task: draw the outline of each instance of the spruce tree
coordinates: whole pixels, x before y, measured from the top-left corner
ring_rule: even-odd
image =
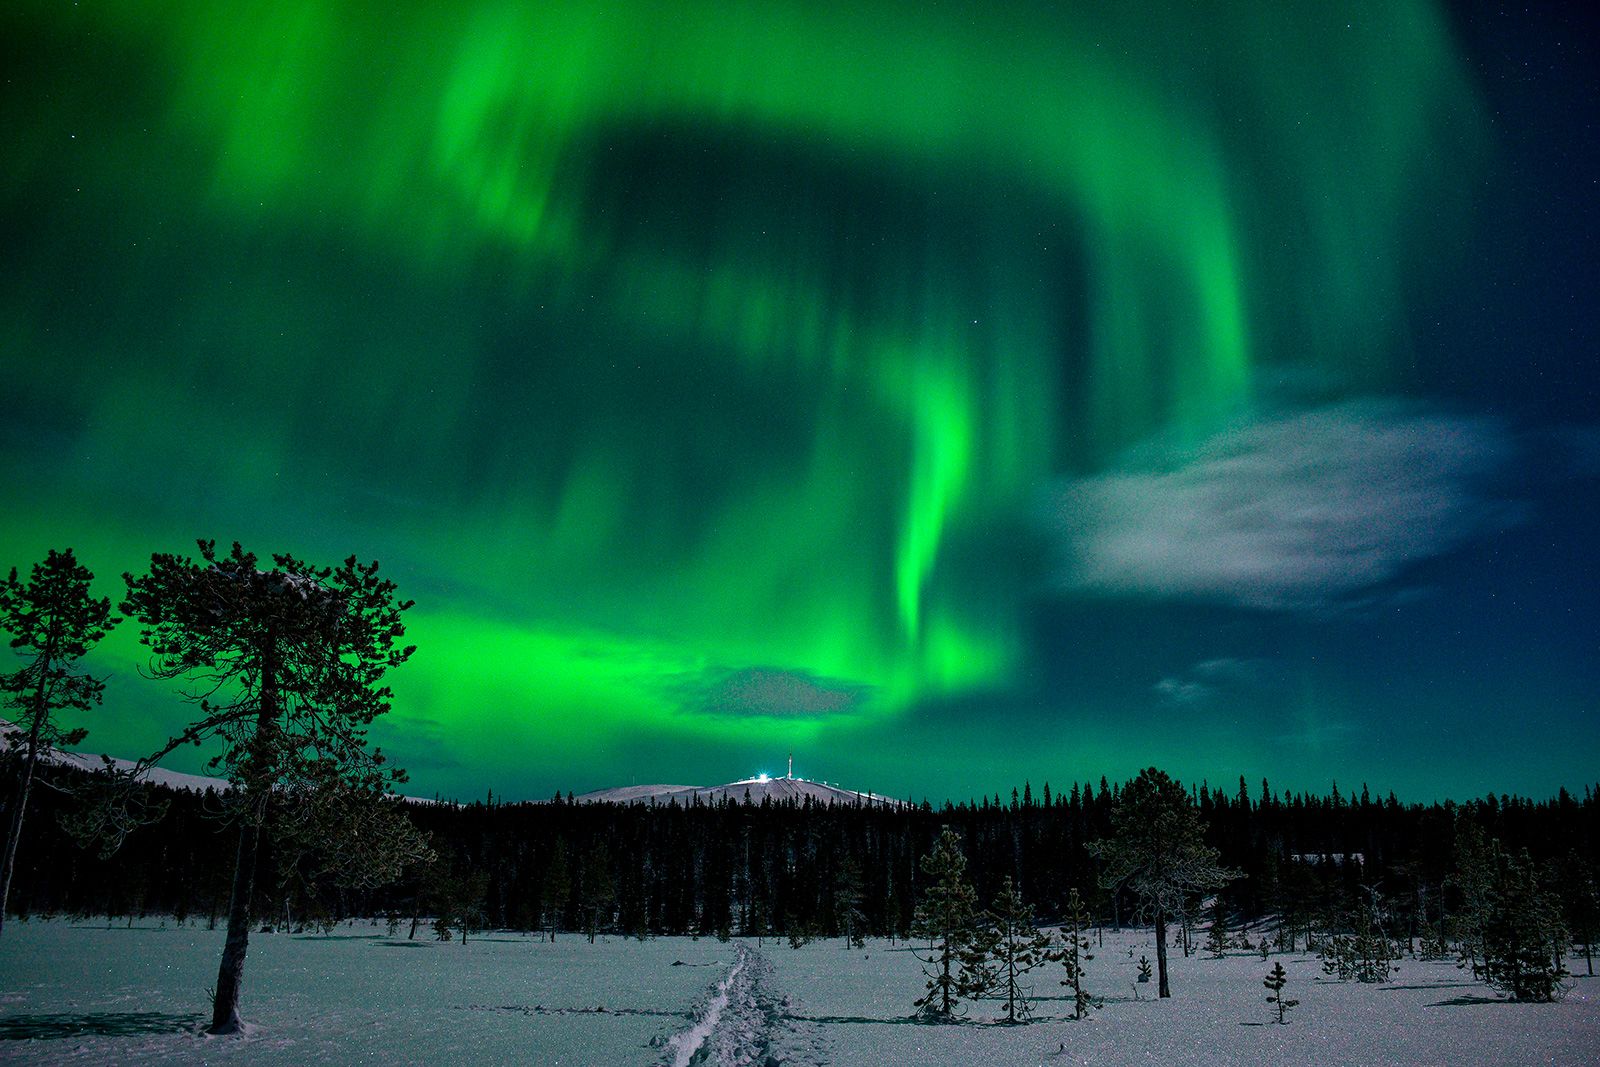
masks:
[[[1286,1012],[1300,1003],[1296,999],[1286,999],[1283,991],[1287,981],[1287,975],[1281,963],[1276,961],[1272,970],[1263,981],[1264,986],[1271,992],[1266,998],[1268,1002],[1276,1004],[1276,1021],[1280,1024],[1286,1024]]]
[[[121,620],[112,616],[110,599],[90,597],[91,572],[77,562],[71,547],[61,553],[50,549],[44,562],[33,565],[28,581],[21,581],[14,567],[0,587],[0,629],[10,634],[9,646],[23,662],[18,669],[0,676],[0,705],[9,709],[13,729],[6,730],[5,747],[14,753],[21,742],[21,760],[0,870],[0,930],[3,926],[26,811],[40,758],[47,750],[80,743],[88,732],[80,728],[64,728],[54,718],[59,711],[83,711],[102,702],[104,683],[80,671],[77,663]]]
[[[1126,887],[1136,895],[1143,912],[1154,920],[1160,997],[1170,997],[1165,924],[1171,915],[1187,916],[1190,895],[1218,889],[1241,873],[1221,866],[1217,851],[1204,842],[1201,824],[1188,793],[1165,773],[1151,767],[1140,773],[1123,791],[1112,813],[1112,837],[1091,843],[1088,850],[1103,863],[1100,880],[1108,888]]]
[[[966,859],[961,849],[959,836],[952,829],[944,827],[931,852],[919,860],[919,867],[927,881],[915,910],[911,931],[913,937],[928,943],[927,951],[916,953],[927,979],[925,995],[914,1002],[922,1016],[943,1020],[953,1019],[964,988],[972,983],[962,976],[963,955],[973,942],[977,902],[976,893],[966,879]]]
[[[1211,915],[1207,933],[1206,947],[1214,959],[1221,959],[1225,957],[1229,942],[1226,906],[1222,895],[1218,894],[1212,901]]]
[[[415,649],[398,645],[405,632],[400,616],[412,603],[396,599],[396,585],[378,576],[378,564],[361,564],[352,556],[336,568],[318,568],[288,555],[275,555],[270,570],[235,543],[229,555],[218,556],[213,542],[201,541],[199,560],[173,554],[153,554],[147,575],[124,575],[128,594],[120,609],[142,626],[141,642],[150,649],[149,675],[161,679],[189,679],[195,687],[184,694],[198,706],[197,719],[113,784],[121,786],[74,822],[76,832],[114,850],[131,827],[126,811],[133,785],[156,762],[179,747],[217,743],[222,750],[210,763],[233,783],[225,804],[239,831],[226,937],[213,1000],[211,1034],[238,1033],[245,1027],[239,1011],[258,852],[264,827],[287,807],[318,797],[322,817],[334,818],[365,805],[383,805],[391,787],[407,778],[366,741],[369,724],[390,709],[391,691],[380,683],[387,671],[405,662]],[[427,846],[415,832],[400,834],[383,853],[367,855],[381,881],[399,876],[401,866],[427,858]]]

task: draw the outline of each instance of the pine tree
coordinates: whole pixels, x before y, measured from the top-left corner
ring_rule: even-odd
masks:
[[[198,706],[199,717],[161,749],[112,781],[116,789],[74,821],[73,830],[113,851],[132,826],[127,811],[134,785],[154,763],[179,747],[219,742],[222,751],[210,762],[234,784],[227,797],[228,814],[240,827],[226,937],[214,995],[211,1033],[238,1033],[244,1028],[239,1008],[260,839],[271,815],[310,798],[334,798],[320,808],[330,818],[364,804],[383,804],[391,786],[407,779],[366,742],[367,727],[390,708],[390,690],[380,684],[385,673],[406,661],[415,649],[396,644],[405,632],[400,618],[411,602],[396,600],[394,583],[378,577],[378,564],[363,565],[352,556],[337,568],[317,568],[287,555],[275,555],[271,570],[260,569],[256,556],[235,544],[228,556],[217,556],[213,542],[201,541],[199,561],[173,554],[155,554],[146,576],[124,575],[128,594],[120,609],[142,625],[142,641],[150,650],[149,674],[160,679],[190,679],[197,687],[186,695]],[[367,854],[373,881],[393,880],[404,866],[427,858],[427,846],[414,831],[384,852]]]
[[[542,879],[541,899],[544,910],[545,927],[550,942],[554,942],[569,900],[571,889],[565,840],[557,837]]]
[[[1583,946],[1587,974],[1593,977],[1593,943],[1597,927],[1600,923],[1600,888],[1596,881],[1595,869],[1575,851],[1569,851],[1559,866],[1557,873],[1558,895],[1561,901],[1567,927],[1575,941]]]
[[[787,939],[791,950],[797,950],[811,943],[814,937],[812,928],[808,922],[796,919],[790,921],[787,925]]]
[[[612,907],[616,899],[615,884],[611,869],[610,854],[604,843],[598,842],[583,861],[579,875],[580,886],[579,899],[584,913],[589,943],[593,944],[600,929],[610,923]]]
[[[1000,932],[988,911],[979,910],[974,913],[968,937],[958,954],[959,970],[956,982],[956,993],[961,999],[975,1001],[990,996],[1000,987],[997,960],[1001,952]]]
[[[764,937],[772,936],[764,894],[753,893],[745,910],[742,936],[755,938],[759,948]]]
[[[68,549],[61,553],[50,549],[44,562],[33,566],[28,581],[21,581],[14,567],[0,587],[0,628],[12,635],[8,645],[24,662],[17,670],[0,676],[0,705],[12,710],[13,729],[6,731],[6,748],[15,751],[20,740],[22,764],[10,808],[9,826],[0,867],[0,930],[3,926],[25,816],[39,761],[46,750],[79,744],[88,732],[80,728],[66,729],[54,720],[57,711],[83,711],[102,702],[104,683],[78,670],[77,663],[121,620],[111,616],[110,598],[93,599],[89,592],[93,576]]]
[[[1172,915],[1186,916],[1190,895],[1220,888],[1241,873],[1221,866],[1217,851],[1204,842],[1202,828],[1188,792],[1156,767],[1141,772],[1123,791],[1112,814],[1112,838],[1091,843],[1088,849],[1104,863],[1099,880],[1108,888],[1128,887],[1136,895],[1144,912],[1154,918],[1160,997],[1170,997],[1167,962],[1166,921]]]
[[[1029,1000],[1032,988],[1022,980],[1030,972],[1052,959],[1052,938],[1035,926],[1033,909],[1025,903],[1012,878],[1007,876],[988,913],[988,926],[994,933],[986,946],[994,993],[1006,1001],[1006,1022],[1024,1021],[1032,1015]]]
[[[455,924],[461,935],[461,944],[465,946],[471,934],[481,933],[488,925],[486,902],[489,877],[488,872],[479,870],[465,874],[458,879],[455,912]]]
[[[966,863],[957,834],[947,826],[941,832],[931,852],[920,859],[919,868],[929,881],[916,906],[911,932],[914,938],[928,942],[927,953],[917,953],[927,979],[925,995],[914,1004],[923,1016],[947,1020],[954,1018],[963,987],[971,984],[962,977],[963,954],[973,942],[977,900],[975,892],[965,877]]]
[[[1365,983],[1385,982],[1399,969],[1393,962],[1397,954],[1393,943],[1388,936],[1384,927],[1385,916],[1381,898],[1375,886],[1361,886],[1361,898],[1357,903],[1351,951],[1355,980]]]
[[[860,865],[847,854],[839,862],[835,870],[834,889],[834,910],[847,947],[865,948],[866,919],[861,907],[864,897]]]
[[[1484,932],[1493,903],[1498,843],[1491,842],[1475,822],[1458,819],[1455,836],[1455,868],[1449,880],[1459,894],[1460,902],[1454,916],[1461,966],[1470,968],[1475,977],[1483,978],[1482,965]]]
[[[1267,1001],[1276,1005],[1276,1021],[1280,1024],[1286,1024],[1286,1012],[1299,1004],[1298,1000],[1285,998],[1283,991],[1287,981],[1287,975],[1281,963],[1276,961],[1272,970],[1263,981],[1264,986],[1270,990]]]
[[[1101,1002],[1086,991],[1083,984],[1083,964],[1093,959],[1090,940],[1084,935],[1085,915],[1083,902],[1077,889],[1070,890],[1065,917],[1059,933],[1059,938],[1051,950],[1050,958],[1062,964],[1066,973],[1060,984],[1072,992],[1075,1019],[1082,1019],[1090,1008],[1100,1008]]]
[[[1568,975],[1560,957],[1568,936],[1556,900],[1539,883],[1526,850],[1515,858],[1495,843],[1495,877],[1482,933],[1481,976],[1485,982],[1511,995],[1512,1000],[1546,1002],[1558,999],[1562,991],[1562,979]]]
[[[1148,983],[1152,976],[1152,967],[1147,957],[1141,955],[1138,962],[1138,967],[1137,978],[1139,983]]]

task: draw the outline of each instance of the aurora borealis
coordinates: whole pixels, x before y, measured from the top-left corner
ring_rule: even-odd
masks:
[[[1579,784],[1600,762],[1594,557],[1597,334],[1581,216],[1561,213],[1594,160],[1593,82],[1569,39],[1536,90],[1497,77],[1561,34],[1413,1],[1350,5],[503,2],[437,6],[278,1],[7,5],[6,169],[0,183],[7,266],[0,307],[7,412],[0,434],[0,564],[22,566],[68,543],[104,581],[201,536],[320,559],[377,558],[418,606],[383,743],[423,792],[530,797],[637,781],[725,781],[797,754],[796,771],[865,789],[941,797],[1162,765],[1185,777],[1271,776],[1293,787],[1362,780],[1419,794]],[[153,746],[182,719],[172,695],[135,676],[136,637],[126,625],[95,657],[112,679],[90,743],[122,754]],[[1519,161],[1556,144],[1535,174]]]

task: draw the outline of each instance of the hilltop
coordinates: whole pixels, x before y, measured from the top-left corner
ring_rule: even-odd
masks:
[[[749,801],[758,804],[769,798],[775,803],[786,801],[802,803],[807,799],[820,804],[899,806],[905,802],[877,794],[846,789],[833,784],[789,776],[773,777],[763,774],[716,786],[674,785],[669,784],[635,785],[590,791],[574,797],[579,803],[646,803],[665,804],[673,802],[683,805],[693,803],[697,797],[702,804]]]

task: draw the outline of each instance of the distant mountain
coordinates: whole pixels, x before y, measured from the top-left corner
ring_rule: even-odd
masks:
[[[740,803],[747,799],[755,805],[770,797],[775,803],[791,800],[801,804],[809,797],[813,803],[851,805],[857,804],[899,806],[905,802],[876,794],[845,789],[834,785],[789,776],[777,777],[759,776],[716,786],[671,785],[667,784],[626,786],[593,791],[574,797],[578,803],[644,803],[666,804],[674,801],[681,805],[692,803],[697,796],[703,805],[725,801]]]
[[[200,794],[209,789],[220,793],[230,791],[234,786],[226,779],[175,771],[157,766],[145,771],[141,777],[144,782],[179,790],[191,790]],[[99,755],[46,747],[41,751],[40,763],[93,773],[105,771],[105,758]],[[11,749],[14,737],[17,748],[25,747],[26,735],[20,728],[7,720],[0,719],[0,755]],[[134,768],[135,762],[122,758],[110,757],[110,763],[116,771],[126,772]],[[430,804],[439,802],[429,798],[400,796],[407,803]]]

